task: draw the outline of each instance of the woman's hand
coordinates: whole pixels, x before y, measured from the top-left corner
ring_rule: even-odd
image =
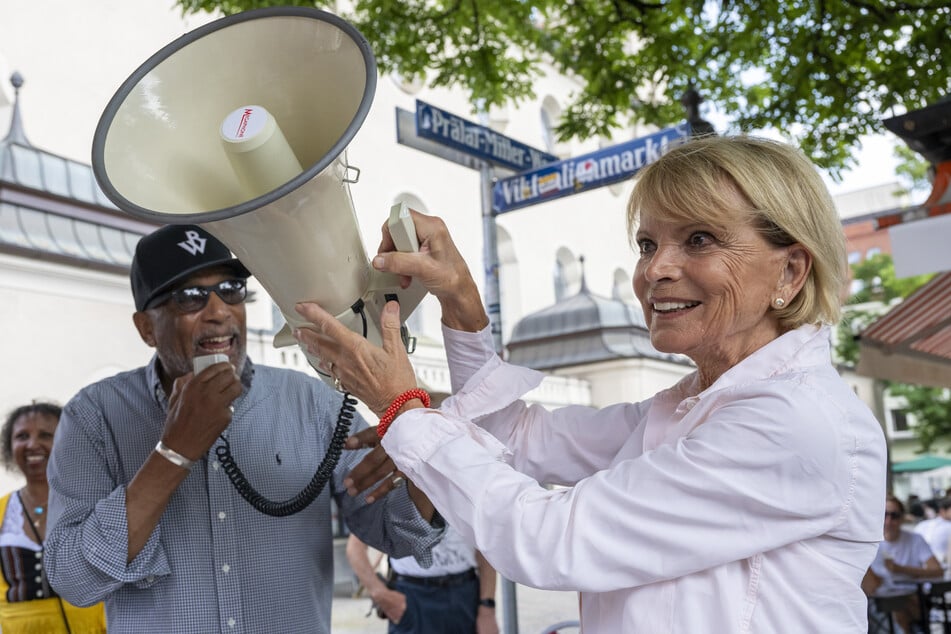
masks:
[[[382,231],[383,236],[378,252],[372,263],[375,269],[401,275],[403,288],[409,286],[411,279],[415,279],[441,303],[443,322],[452,329],[475,332],[488,325],[488,318],[470,271],[455,245],[444,222],[438,217],[425,215],[410,209],[420,246],[418,252],[410,253],[396,251],[388,226],[384,223]]]
[[[299,343],[321,360],[322,369],[338,379],[346,390],[361,400],[378,416],[382,416],[397,396],[417,386],[415,375],[400,334],[400,315],[398,302],[392,301],[386,303],[382,311],[380,324],[382,347],[376,346],[344,326],[333,316],[314,303],[304,302],[297,304],[296,311],[314,324],[315,329],[301,328],[294,333]],[[396,466],[373,436],[375,429],[361,431],[347,440],[347,448],[372,447],[371,451],[348,475],[344,482],[350,495],[355,495],[382,480],[381,484],[367,495],[368,502],[378,499],[404,483],[403,477],[396,470]],[[423,518],[430,522],[434,509],[423,493],[408,483],[410,496]],[[417,399],[405,404],[401,411],[423,406]]]
[[[303,302],[296,305],[297,312],[313,324],[314,328],[301,328],[295,331],[295,337],[308,351],[321,359],[321,370],[338,379],[344,389],[358,398],[378,416],[382,415],[397,396],[406,391],[417,387],[415,372],[411,365],[400,334],[400,319],[398,302],[392,301],[386,304],[381,313],[381,333],[382,347],[374,345],[358,334],[345,327],[333,316],[313,302]]]

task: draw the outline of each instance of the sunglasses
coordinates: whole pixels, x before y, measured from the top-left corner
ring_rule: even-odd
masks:
[[[885,513],[885,517],[894,520],[900,520],[903,516],[904,515],[900,512],[890,511],[886,511]]]
[[[213,285],[203,286],[197,285],[180,288],[160,295],[153,299],[146,308],[150,308],[160,306],[170,300],[174,301],[179,309],[187,313],[196,312],[204,309],[209,300],[211,292],[215,293],[221,300],[230,305],[235,305],[244,301],[247,297],[247,285],[244,279],[231,279],[222,281]]]

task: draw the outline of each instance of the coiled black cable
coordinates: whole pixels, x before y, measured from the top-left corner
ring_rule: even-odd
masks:
[[[223,444],[216,447],[215,451],[219,462],[239,494],[258,511],[267,515],[277,517],[285,517],[302,511],[314,501],[331,477],[342,453],[343,447],[349,433],[357,402],[349,393],[345,391],[331,440],[326,453],[309,484],[292,498],[281,502],[272,501],[260,494],[250,483],[237,464],[230,450],[230,443],[223,433],[220,437]],[[363,301],[358,299],[350,308],[355,313],[362,317],[363,336],[366,337],[368,328]]]
[[[231,452],[228,439],[221,435],[222,444],[215,449],[219,461],[238,493],[257,510],[264,514],[276,517],[285,517],[302,511],[314,501],[330,478],[342,453],[343,446],[348,436],[357,401],[348,393],[344,393],[333,435],[326,453],[309,484],[292,498],[281,502],[275,502],[264,497],[252,486],[238,466]]]

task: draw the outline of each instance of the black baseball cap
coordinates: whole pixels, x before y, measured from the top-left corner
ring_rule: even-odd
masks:
[[[131,284],[136,310],[144,311],[155,297],[173,288],[177,283],[202,270],[217,266],[230,267],[238,278],[249,278],[251,273],[229,250],[222,242],[197,225],[167,225],[141,238],[136,247],[130,273]]]

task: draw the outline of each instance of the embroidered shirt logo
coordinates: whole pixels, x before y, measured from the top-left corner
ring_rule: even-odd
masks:
[[[203,254],[204,252],[207,239],[201,237],[199,233],[195,231],[186,231],[185,235],[189,240],[180,242],[177,244],[192,255]]]

